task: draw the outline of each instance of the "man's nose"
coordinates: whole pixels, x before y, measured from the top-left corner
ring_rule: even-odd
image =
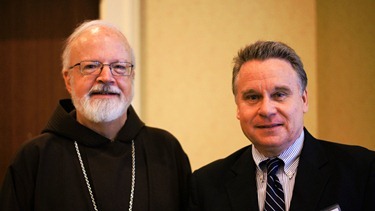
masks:
[[[276,109],[275,104],[269,97],[265,97],[263,98],[262,98],[261,102],[260,102],[258,111],[259,115],[263,116],[264,117],[269,117],[276,113]]]
[[[111,68],[108,64],[103,64],[101,71],[97,78],[97,80],[102,82],[104,83],[113,82],[114,80],[114,79]]]

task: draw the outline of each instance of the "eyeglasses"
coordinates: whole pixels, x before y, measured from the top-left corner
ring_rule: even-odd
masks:
[[[86,75],[100,75],[102,70],[104,66],[108,66],[110,69],[113,76],[128,76],[132,73],[134,65],[128,62],[114,62],[109,64],[105,64],[98,61],[82,61],[70,67],[69,68],[69,69],[73,69],[74,67],[79,66],[81,74]]]

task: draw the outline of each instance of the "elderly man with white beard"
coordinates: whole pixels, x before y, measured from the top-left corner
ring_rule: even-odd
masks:
[[[158,210],[183,210],[188,200],[188,180],[191,170],[188,158],[177,139],[167,131],[146,126],[138,117],[131,105],[134,91],[133,85],[135,73],[135,61],[133,52],[127,40],[117,27],[101,20],[83,22],[68,38],[62,55],[63,65],[62,72],[66,87],[72,99],[61,100],[42,134],[28,141],[21,149],[9,167],[0,194],[0,210]]]

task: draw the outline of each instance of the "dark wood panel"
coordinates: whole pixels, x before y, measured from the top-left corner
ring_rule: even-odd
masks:
[[[2,94],[0,106],[0,181],[2,181],[7,167],[16,152],[23,143],[32,137],[38,135],[47,122],[59,99],[69,97],[65,89],[61,73],[61,62],[60,57],[64,40],[80,22],[89,19],[97,19],[99,15],[99,0],[17,0],[0,0],[0,83]]]

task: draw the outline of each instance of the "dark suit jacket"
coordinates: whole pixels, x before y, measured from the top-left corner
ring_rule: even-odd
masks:
[[[333,205],[339,205],[342,211],[361,210],[370,211],[375,211],[375,152],[366,149],[361,147],[344,145],[315,139],[305,128],[305,136],[304,145],[300,157],[290,209],[297,211],[323,210]],[[241,149],[224,159],[218,160],[201,168],[194,172],[191,180],[192,184],[191,189],[190,210],[211,210],[215,211],[224,210],[231,210],[235,211],[246,210],[259,210],[258,203],[256,181],[255,175],[256,167],[251,154],[251,147],[249,146]]]

